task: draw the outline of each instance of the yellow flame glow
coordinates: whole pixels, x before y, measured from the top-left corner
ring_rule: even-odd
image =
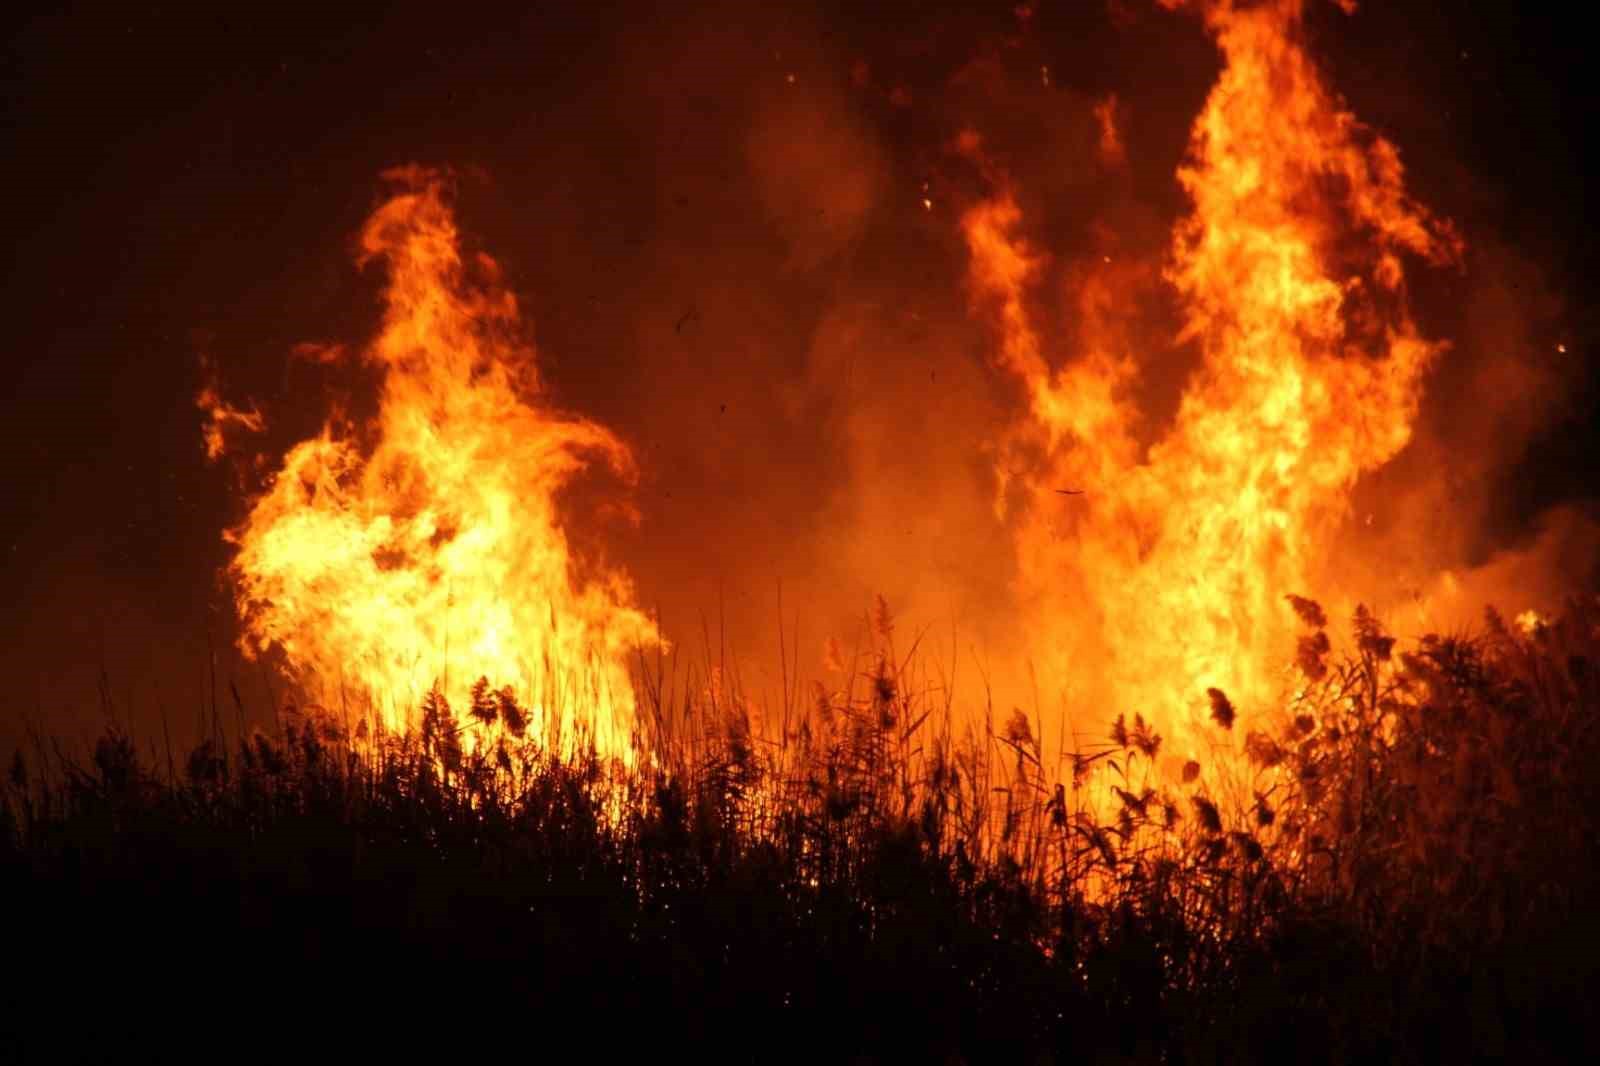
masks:
[[[296,444],[244,523],[229,535],[238,548],[232,567],[249,652],[278,647],[307,688],[319,685],[325,703],[337,691],[369,702],[388,727],[402,726],[426,693],[436,687],[459,707],[480,675],[497,688],[509,685],[531,713],[532,727],[569,749],[586,732],[601,752],[631,759],[634,697],[625,663],[635,646],[656,640],[655,625],[633,606],[628,581],[612,569],[580,575],[557,505],[557,494],[594,459],[627,478],[635,471],[629,451],[610,431],[591,421],[559,415],[543,403],[533,350],[525,341],[517,303],[488,256],[464,256],[440,174],[408,167],[389,175],[398,189],[369,219],[360,237],[362,259],[381,261],[389,272],[382,329],[363,356],[383,376],[378,413],[370,425],[348,426],[331,420],[319,436]]]

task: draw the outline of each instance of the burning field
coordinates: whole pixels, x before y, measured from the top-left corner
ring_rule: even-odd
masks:
[[[684,20],[579,33],[572,54],[611,53],[628,113],[541,111],[530,192],[468,150],[421,143],[370,171],[362,216],[304,262],[334,314],[243,331],[198,334],[200,448],[219,507],[220,645],[208,643],[199,714],[141,716],[100,662],[100,736],[75,750],[43,719],[18,732],[3,815],[4,863],[38,921],[23,945],[44,990],[111,963],[195,957],[180,985],[208,1017],[250,1018],[283,986],[356,1019],[413,999],[433,1014],[554,1020],[599,1012],[630,1021],[607,1054],[697,1049],[703,1058],[989,1061],[1330,1061],[1557,1058],[1579,1039],[1597,955],[1589,815],[1600,808],[1600,535],[1580,460],[1559,481],[1532,472],[1592,378],[1583,317],[1485,222],[1483,208],[1354,101],[1376,101],[1397,126],[1418,106],[1335,80],[1368,12],[1305,0],[1113,3],[1074,15],[1042,4],[918,19],[894,35],[842,12]],[[1063,42],[1087,33],[1166,50],[1174,69],[1062,70]],[[562,100],[595,80],[554,60],[533,78]],[[35,1055],[62,1039],[19,1022],[7,1031]],[[613,130],[619,153],[601,151],[562,123]]]

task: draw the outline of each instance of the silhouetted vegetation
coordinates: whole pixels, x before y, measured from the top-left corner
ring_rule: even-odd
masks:
[[[1101,747],[1050,756],[1022,711],[973,727],[894,645],[888,616],[840,689],[790,687],[768,731],[721,679],[673,687],[641,663],[641,755],[632,769],[588,755],[558,759],[534,709],[483,681],[460,713],[436,692],[422,703],[419,727],[400,735],[328,711],[282,708],[277,730],[205,741],[181,758],[112,729],[76,759],[40,737],[13,756],[0,823],[0,876],[12,889],[9,969],[24,991],[8,1021],[27,1055],[71,1058],[86,1030],[46,1023],[47,1007],[229,1022],[249,1048],[334,1027],[361,1045],[440,1038],[469,1054],[504,1045],[540,1059],[572,1044],[603,1060],[640,1050],[672,1059],[977,1062],[1562,1059],[1595,1042],[1586,1016],[1597,960],[1594,835],[1600,803],[1600,662],[1592,603],[1514,631],[1491,612],[1481,632],[1398,644],[1367,611],[1357,612],[1348,651],[1336,650],[1320,606],[1293,599],[1303,623],[1295,694],[1274,726],[1245,732],[1226,693],[1208,694],[1217,745],[1244,758],[1176,761],[1142,717],[1116,716]],[[182,1040],[182,1020],[158,1038],[123,1032],[125,1050]]]

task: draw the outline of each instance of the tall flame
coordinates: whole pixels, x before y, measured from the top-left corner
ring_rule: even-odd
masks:
[[[629,583],[615,570],[580,576],[558,508],[556,495],[594,458],[628,479],[635,473],[628,447],[602,425],[556,414],[542,400],[534,350],[523,340],[518,306],[489,257],[463,255],[441,174],[407,167],[387,175],[398,189],[368,220],[360,236],[361,261],[382,260],[388,273],[382,329],[363,356],[382,376],[378,411],[371,426],[352,427],[331,419],[319,436],[296,444],[242,526],[228,534],[238,549],[232,568],[249,653],[277,646],[306,685],[367,699],[393,728],[435,687],[459,706],[479,677],[513,689],[537,728],[569,745],[587,733],[602,752],[629,758],[634,705],[626,658],[639,643],[655,640],[655,627],[632,603]]]
[[[1213,2],[1204,15],[1225,59],[1222,73],[1193,127],[1189,158],[1177,173],[1193,209],[1176,227],[1165,279],[1174,287],[1186,322],[1179,343],[1194,343],[1202,356],[1169,429],[1142,454],[1130,390],[1141,372],[1108,311],[1125,276],[1107,264],[1081,289],[1082,352],[1060,368],[1049,365],[1026,303],[1042,262],[1019,234],[1022,212],[1007,186],[964,216],[975,299],[998,314],[1001,366],[1021,381],[1029,398],[1028,414],[1006,445],[1008,469],[1026,455],[1041,456],[1007,498],[1024,502],[1016,533],[1024,585],[1037,593],[1033,630],[1064,676],[1104,678],[1076,688],[1097,713],[1141,712],[1189,755],[1203,752],[1208,688],[1219,688],[1246,708],[1280,695],[1293,620],[1284,598],[1337,576],[1324,560],[1356,480],[1394,457],[1409,441],[1425,374],[1443,347],[1420,336],[1407,311],[1403,254],[1442,264],[1460,254],[1454,232],[1406,195],[1397,150],[1342,108],[1299,43],[1300,0],[1274,0],[1249,7]]]

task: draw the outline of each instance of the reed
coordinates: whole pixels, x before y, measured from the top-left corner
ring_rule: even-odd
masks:
[[[1160,770],[1163,739],[1140,717],[1108,713],[1104,742],[1049,755],[1028,715],[963,714],[916,647],[897,653],[886,607],[836,685],[790,683],[778,715],[757,711],[723,671],[673,677],[641,655],[634,765],[534,731],[515,693],[480,682],[463,714],[430,692],[407,732],[318,707],[276,707],[273,730],[246,730],[226,739],[218,728],[181,759],[159,758],[116,727],[79,755],[37,738],[11,755],[0,816],[0,865],[14,897],[13,961],[38,999],[118,959],[176,959],[173,984],[118,992],[155,998],[229,990],[236,1010],[286,981],[300,995],[397,1007],[433,988],[453,1022],[600,1011],[618,1021],[607,1054],[634,1040],[658,1051],[694,1046],[703,1058],[1012,1061],[1364,1060],[1556,1055],[1565,1040],[1594,1042],[1584,1018],[1597,950],[1593,845],[1600,802],[1600,686],[1595,604],[1573,601],[1561,618],[1516,630],[1491,611],[1480,631],[1399,643],[1364,609],[1337,643],[1320,606],[1300,598],[1299,688],[1272,729],[1238,732],[1227,694],[1210,693],[1214,729],[1247,756],[1222,768],[1187,764],[1175,779]],[[19,1009],[8,1023],[24,1046],[51,1048],[67,1037]]]

